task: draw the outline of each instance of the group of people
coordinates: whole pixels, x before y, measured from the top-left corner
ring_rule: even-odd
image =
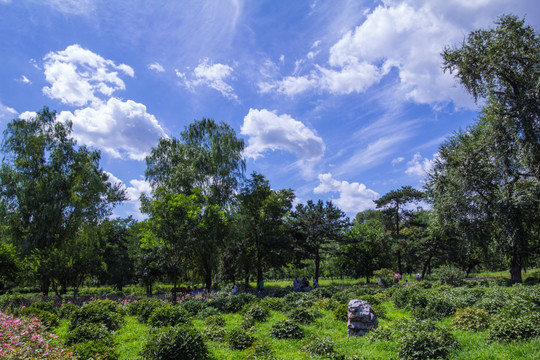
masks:
[[[298,276],[296,277],[293,282],[293,290],[297,292],[306,292],[311,290],[309,283],[309,282],[305,276],[301,281]],[[316,278],[313,278],[313,289],[320,287]]]

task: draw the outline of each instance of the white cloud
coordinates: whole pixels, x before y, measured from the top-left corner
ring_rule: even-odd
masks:
[[[89,15],[95,8],[96,0],[46,0],[45,3],[53,8],[58,11],[70,15]]]
[[[135,160],[143,160],[150,150],[165,133],[159,124],[154,115],[148,113],[145,105],[129,100],[123,101],[113,97],[105,103],[100,103],[92,106],[77,110],[73,113],[69,111],[62,111],[58,117],[59,121],[71,120],[73,124],[73,135],[81,143],[99,148],[117,158],[127,158]]]
[[[157,72],[165,72],[165,70],[163,66],[157,62],[151,63],[153,64],[148,65],[148,69],[153,70]]]
[[[438,156],[436,153],[431,160],[427,158],[423,158],[420,153],[416,153],[411,160],[407,162],[407,169],[405,170],[405,174],[422,177],[425,177],[427,173],[432,169],[434,162]]]
[[[231,79],[234,70],[231,66],[223,64],[210,64],[208,59],[204,59],[193,71],[190,77],[176,69],[176,74],[183,82],[186,87],[193,90],[196,86],[204,85],[212,88],[220,92],[225,97],[231,100],[237,100],[238,98],[234,91],[233,87],[226,82],[226,80]]]
[[[10,107],[6,106],[1,103],[0,104],[0,121],[5,120],[9,121],[13,119],[16,116],[17,112],[16,110]]]
[[[393,164],[391,165],[395,165],[400,163],[404,161],[405,160],[404,157],[400,157],[393,159],[391,163]]]
[[[83,106],[89,103],[98,103],[102,101],[99,96],[110,97],[115,91],[125,89],[125,84],[119,76],[119,72],[132,77],[135,75],[132,68],[124,64],[116,65],[113,61],[105,59],[89,50],[82,48],[79,44],[69,46],[63,51],[48,53],[44,58],[45,78],[52,86],[43,88],[43,93],[51,98],[58,99],[63,103],[78,106]]]
[[[250,109],[244,120],[241,130],[241,134],[248,136],[247,146],[245,149],[245,156],[249,158],[258,159],[266,150],[283,150],[294,154],[301,160],[315,161],[320,159],[324,153],[325,147],[323,140],[301,122],[286,114],[280,115],[265,109],[260,110],[254,109]]]
[[[340,208],[347,213],[356,213],[374,207],[373,201],[379,197],[378,193],[368,188],[363,184],[356,182],[350,183],[346,181],[339,181],[334,178],[331,173],[327,173],[318,175],[320,183],[313,191],[317,194],[326,193],[339,193],[339,198],[331,200]]]
[[[124,187],[127,197],[127,202],[132,208],[129,215],[133,215],[136,219],[142,220],[145,216],[140,213],[140,209],[141,205],[140,201],[140,197],[143,193],[147,194],[151,194],[151,187],[150,183],[144,180],[133,179],[129,181],[130,186],[126,186],[124,182],[111,173],[110,172],[106,172],[109,178],[109,183],[114,184],[120,184]]]
[[[25,111],[19,115],[19,119],[28,120],[37,116],[37,113],[32,111]]]
[[[32,84],[32,82],[24,75],[22,75],[20,79],[17,81],[19,81],[26,84]]]

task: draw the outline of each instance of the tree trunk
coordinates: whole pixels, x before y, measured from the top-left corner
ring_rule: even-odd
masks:
[[[212,286],[212,273],[211,269],[207,269],[205,272],[205,285],[207,290],[210,291]]]
[[[173,305],[174,304],[176,304],[177,300],[177,278],[176,273],[173,280],[172,298]]]
[[[50,280],[48,277],[44,277],[40,279],[40,290],[43,294],[44,297],[48,297],[49,294]]]
[[[401,254],[401,250],[398,249],[397,253],[398,271],[396,271],[400,274],[402,274],[402,269]]]
[[[517,253],[518,254],[514,253],[512,257],[511,264],[510,273],[512,282],[521,283],[522,281],[522,272],[521,274],[522,267],[522,263],[521,254]]]
[[[320,270],[320,263],[321,259],[320,258],[319,251],[317,248],[315,255],[315,277],[317,280],[317,281],[319,280]]]
[[[422,279],[424,279],[425,276],[430,264],[430,262],[433,256],[433,252],[431,252],[428,257],[428,258],[424,264],[422,271],[421,278]]]

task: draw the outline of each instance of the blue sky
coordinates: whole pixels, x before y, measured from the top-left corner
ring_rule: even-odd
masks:
[[[131,200],[114,210],[116,215],[140,217],[137,196],[150,188],[144,180],[145,157],[161,136],[177,136],[191,121],[205,117],[229,123],[246,143],[247,174],[256,171],[266,175],[274,188],[294,188],[298,202],[321,199],[331,200],[350,216],[374,206],[372,200],[406,184],[419,188],[443,138],[471,123],[477,116],[477,107],[451,75],[442,73],[440,53],[446,45],[458,45],[471,30],[490,27],[498,16],[508,12],[524,18],[538,30],[540,19],[538,0],[331,0],[293,1],[277,0],[255,1],[230,0],[216,1],[64,0],[0,0],[0,131],[15,117],[26,117],[45,106],[58,111],[58,121],[72,119],[75,139],[102,151],[102,168],[124,184]]]

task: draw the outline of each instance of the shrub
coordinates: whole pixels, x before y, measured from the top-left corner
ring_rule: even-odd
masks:
[[[377,270],[373,272],[373,273],[376,278],[380,278],[382,283],[384,287],[388,287],[392,285],[394,282],[394,271],[390,269],[384,268],[383,269]]]
[[[502,308],[503,308],[508,300],[508,291],[501,287],[497,286],[492,288],[485,292],[484,296],[476,302],[473,306],[476,308],[483,309],[487,311],[491,314],[495,314]]]
[[[201,330],[201,334],[205,340],[221,342],[225,340],[227,334],[225,329],[219,326],[215,325],[211,325],[206,327],[205,327]]]
[[[101,359],[108,360],[115,360],[119,358],[114,348],[107,345],[101,342],[91,341],[82,343],[77,343],[73,345],[73,352],[78,355],[80,359],[93,359],[97,360]]]
[[[400,309],[407,308],[410,306],[411,301],[414,297],[418,295],[418,290],[413,287],[397,287],[397,289],[393,292],[392,296],[392,300],[396,308]]]
[[[536,337],[540,335],[540,313],[536,312],[531,312],[531,313],[515,317],[510,317],[502,315],[498,315],[494,317],[489,328],[488,343],[497,341],[504,342],[509,342],[519,340],[523,340]]]
[[[277,311],[282,311],[285,305],[285,301],[283,298],[273,297],[265,297],[267,298],[262,299],[260,303],[263,306],[265,306],[272,310]]]
[[[142,358],[149,360],[179,360],[202,359],[208,359],[208,350],[201,335],[195,329],[179,326],[160,328],[154,329],[150,334],[145,344],[141,353]]]
[[[160,307],[164,305],[163,301],[156,298],[145,298],[138,301],[131,303],[128,308],[128,312],[130,315],[137,316],[139,321],[145,323],[147,322],[149,317],[155,309]]]
[[[308,308],[314,305],[316,298],[307,293],[292,292],[288,294],[284,297],[285,303],[284,310],[291,310],[302,307]]]
[[[47,311],[51,313],[56,313],[56,311],[55,304],[53,300],[48,300],[50,301],[38,301],[31,304],[27,309],[37,309]]]
[[[383,304],[374,304],[372,305],[370,304],[372,308],[373,312],[374,312],[378,319],[382,319],[386,318],[386,310],[384,306],[381,305]]]
[[[230,331],[228,335],[228,340],[229,348],[233,350],[243,350],[248,348],[252,345],[255,340],[256,339],[243,329],[238,328]]]
[[[312,323],[317,319],[315,318],[321,317],[321,314],[317,310],[311,309],[300,308],[300,309],[293,310],[288,313],[288,317],[294,322],[307,325]]]
[[[332,286],[328,286],[330,287],[320,287],[316,288],[311,291],[312,295],[319,299],[328,299],[332,297],[335,293],[339,291],[336,287]]]
[[[273,325],[270,333],[272,337],[279,339],[301,339],[304,335],[303,331],[297,324],[290,320],[282,320]]]
[[[248,350],[249,352],[247,355],[246,360],[273,360],[275,359],[273,347],[268,343],[257,340]]]
[[[208,304],[206,300],[201,298],[190,298],[186,299],[181,302],[181,306],[185,308],[190,314],[194,316],[204,309],[207,308]]]
[[[334,318],[341,321],[348,321],[348,304],[341,304],[335,308],[333,312]]]
[[[254,318],[249,316],[245,316],[240,326],[242,328],[248,330],[252,328],[256,325],[256,322]]]
[[[259,305],[248,305],[248,307],[245,312],[245,316],[253,318],[254,320],[259,322],[263,322],[267,319],[269,315],[269,311],[265,308]]]
[[[49,329],[55,327],[59,325],[59,320],[57,315],[49,311],[41,309],[38,307],[35,308],[31,307],[23,309],[20,312],[21,315],[30,316],[34,316],[40,320],[43,325]]]
[[[70,331],[86,323],[93,323],[102,324],[112,331],[116,330],[122,326],[124,320],[119,307],[117,304],[109,300],[96,300],[84,305],[72,313],[70,320]]]
[[[180,306],[175,305],[171,304],[163,304],[161,307],[155,308],[148,318],[148,324],[153,327],[159,327],[172,326],[176,325],[185,324],[189,321],[189,317],[188,313],[185,309]]]
[[[309,354],[313,356],[320,356],[325,358],[332,357],[336,354],[335,346],[336,346],[335,342],[329,337],[322,337],[316,336],[308,341],[304,347],[304,350]]]
[[[451,266],[441,266],[433,272],[434,277],[438,279],[443,284],[453,286],[457,286],[462,285],[463,281],[462,280],[465,276],[465,272],[455,267]]]
[[[205,323],[206,325],[215,326],[221,327],[225,325],[226,322],[224,317],[218,314],[212,314],[205,318]]]
[[[74,311],[76,311],[79,307],[76,305],[72,303],[65,303],[60,305],[57,309],[57,313],[60,318],[64,319],[68,319]]]
[[[451,350],[457,346],[457,341],[448,330],[438,327],[433,323],[428,321],[410,320],[402,322],[402,326],[400,330],[399,347],[398,354],[400,359],[408,360],[412,360],[416,359],[420,360],[429,359],[445,359]]]
[[[108,346],[113,346],[113,333],[102,324],[86,323],[72,330],[68,335],[66,343],[68,345],[72,345],[72,344],[90,341],[101,342]]]
[[[476,331],[485,329],[489,326],[490,320],[490,314],[485,310],[472,308],[468,308],[460,309],[456,311],[452,320],[452,324],[455,329],[462,330],[469,330]]]
[[[394,333],[391,328],[387,327],[379,327],[377,328],[369,331],[369,332],[366,336],[366,340],[369,342],[376,342],[380,340],[386,341],[390,341],[394,340],[395,336]]]
[[[318,301],[317,302],[317,307],[322,309],[331,311],[336,310],[334,309],[340,305],[340,304],[338,301],[332,298],[325,298],[327,299],[322,299]]]

